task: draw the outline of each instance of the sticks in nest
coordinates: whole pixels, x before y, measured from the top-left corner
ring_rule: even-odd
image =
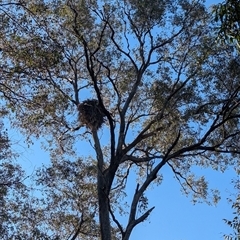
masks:
[[[103,126],[104,120],[105,115],[99,105],[98,100],[94,99],[89,99],[84,101],[78,106],[79,114],[79,121],[83,124],[89,128],[93,130],[93,129],[97,130]]]

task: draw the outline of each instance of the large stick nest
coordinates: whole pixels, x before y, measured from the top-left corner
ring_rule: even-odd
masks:
[[[84,125],[93,130],[93,129],[98,130],[103,124],[105,115],[102,109],[99,105],[98,100],[93,99],[89,99],[82,102],[82,103],[78,105],[79,115],[79,121]]]

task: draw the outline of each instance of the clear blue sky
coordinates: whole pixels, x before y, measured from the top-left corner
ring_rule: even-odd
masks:
[[[224,223],[223,218],[231,218],[232,214],[232,210],[226,199],[231,191],[232,191],[231,180],[235,176],[233,171],[229,170],[224,173],[216,172],[208,170],[199,170],[199,173],[203,173],[209,181],[211,187],[218,187],[221,191],[222,198],[217,206],[209,206],[205,203],[193,205],[190,198],[188,198],[181,193],[179,184],[174,178],[173,174],[169,168],[165,167],[162,171],[164,175],[163,184],[148,191],[148,195],[150,198],[149,205],[150,207],[155,206],[155,208],[148,220],[136,227],[131,237],[131,240],[143,240],[147,239],[154,240],[216,240],[223,239],[223,233],[228,233],[231,229]],[[22,142],[23,139],[19,133],[11,132],[10,138],[18,141],[15,145],[17,150],[20,154],[19,162],[27,169],[29,173],[42,164],[48,163],[49,159],[49,155],[40,149],[40,143],[36,142],[29,150]],[[135,189],[135,183],[128,188],[129,196]],[[206,1],[206,5],[210,5],[220,1]],[[81,144],[80,149],[86,149]]]

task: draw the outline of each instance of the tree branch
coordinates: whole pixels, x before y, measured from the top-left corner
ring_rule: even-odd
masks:
[[[68,239],[73,240],[75,240],[77,238],[81,231],[82,225],[85,221],[84,222],[83,215],[82,213],[79,225],[74,235],[70,238]]]
[[[171,168],[175,175],[178,181],[185,192],[186,194],[187,192],[185,188],[182,184],[178,176],[180,176],[186,183],[193,192],[199,195],[201,194],[195,190],[192,185],[188,182],[187,178],[186,178],[179,172],[175,170],[173,166],[169,163],[169,160],[167,163]]]
[[[113,220],[116,224],[118,227],[122,235],[124,234],[123,228],[122,227],[118,220],[116,218],[112,210],[111,209],[110,202],[109,204],[109,211]]]
[[[145,212],[142,216],[135,220],[129,225],[128,226],[124,233],[123,234],[123,238],[121,239],[125,240],[128,240],[130,237],[132,231],[134,227],[138,224],[142,222],[148,217],[155,207],[153,207],[151,208]]]

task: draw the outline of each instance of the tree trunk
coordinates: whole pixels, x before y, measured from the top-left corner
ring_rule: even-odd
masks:
[[[106,192],[106,185],[104,177],[102,174],[102,172],[101,171],[98,175],[98,193],[99,211],[100,230],[101,234],[101,240],[111,240],[111,228],[110,224],[109,207],[109,201],[108,196]]]
[[[109,193],[107,184],[109,179],[105,179],[109,176],[104,176],[103,172],[104,170],[104,161],[101,147],[99,139],[97,134],[97,130],[96,129],[92,129],[92,133],[95,145],[95,149],[97,157],[98,165],[97,187],[98,193],[99,213],[99,222],[100,226],[101,240],[111,240],[111,227],[110,223],[109,204]]]

